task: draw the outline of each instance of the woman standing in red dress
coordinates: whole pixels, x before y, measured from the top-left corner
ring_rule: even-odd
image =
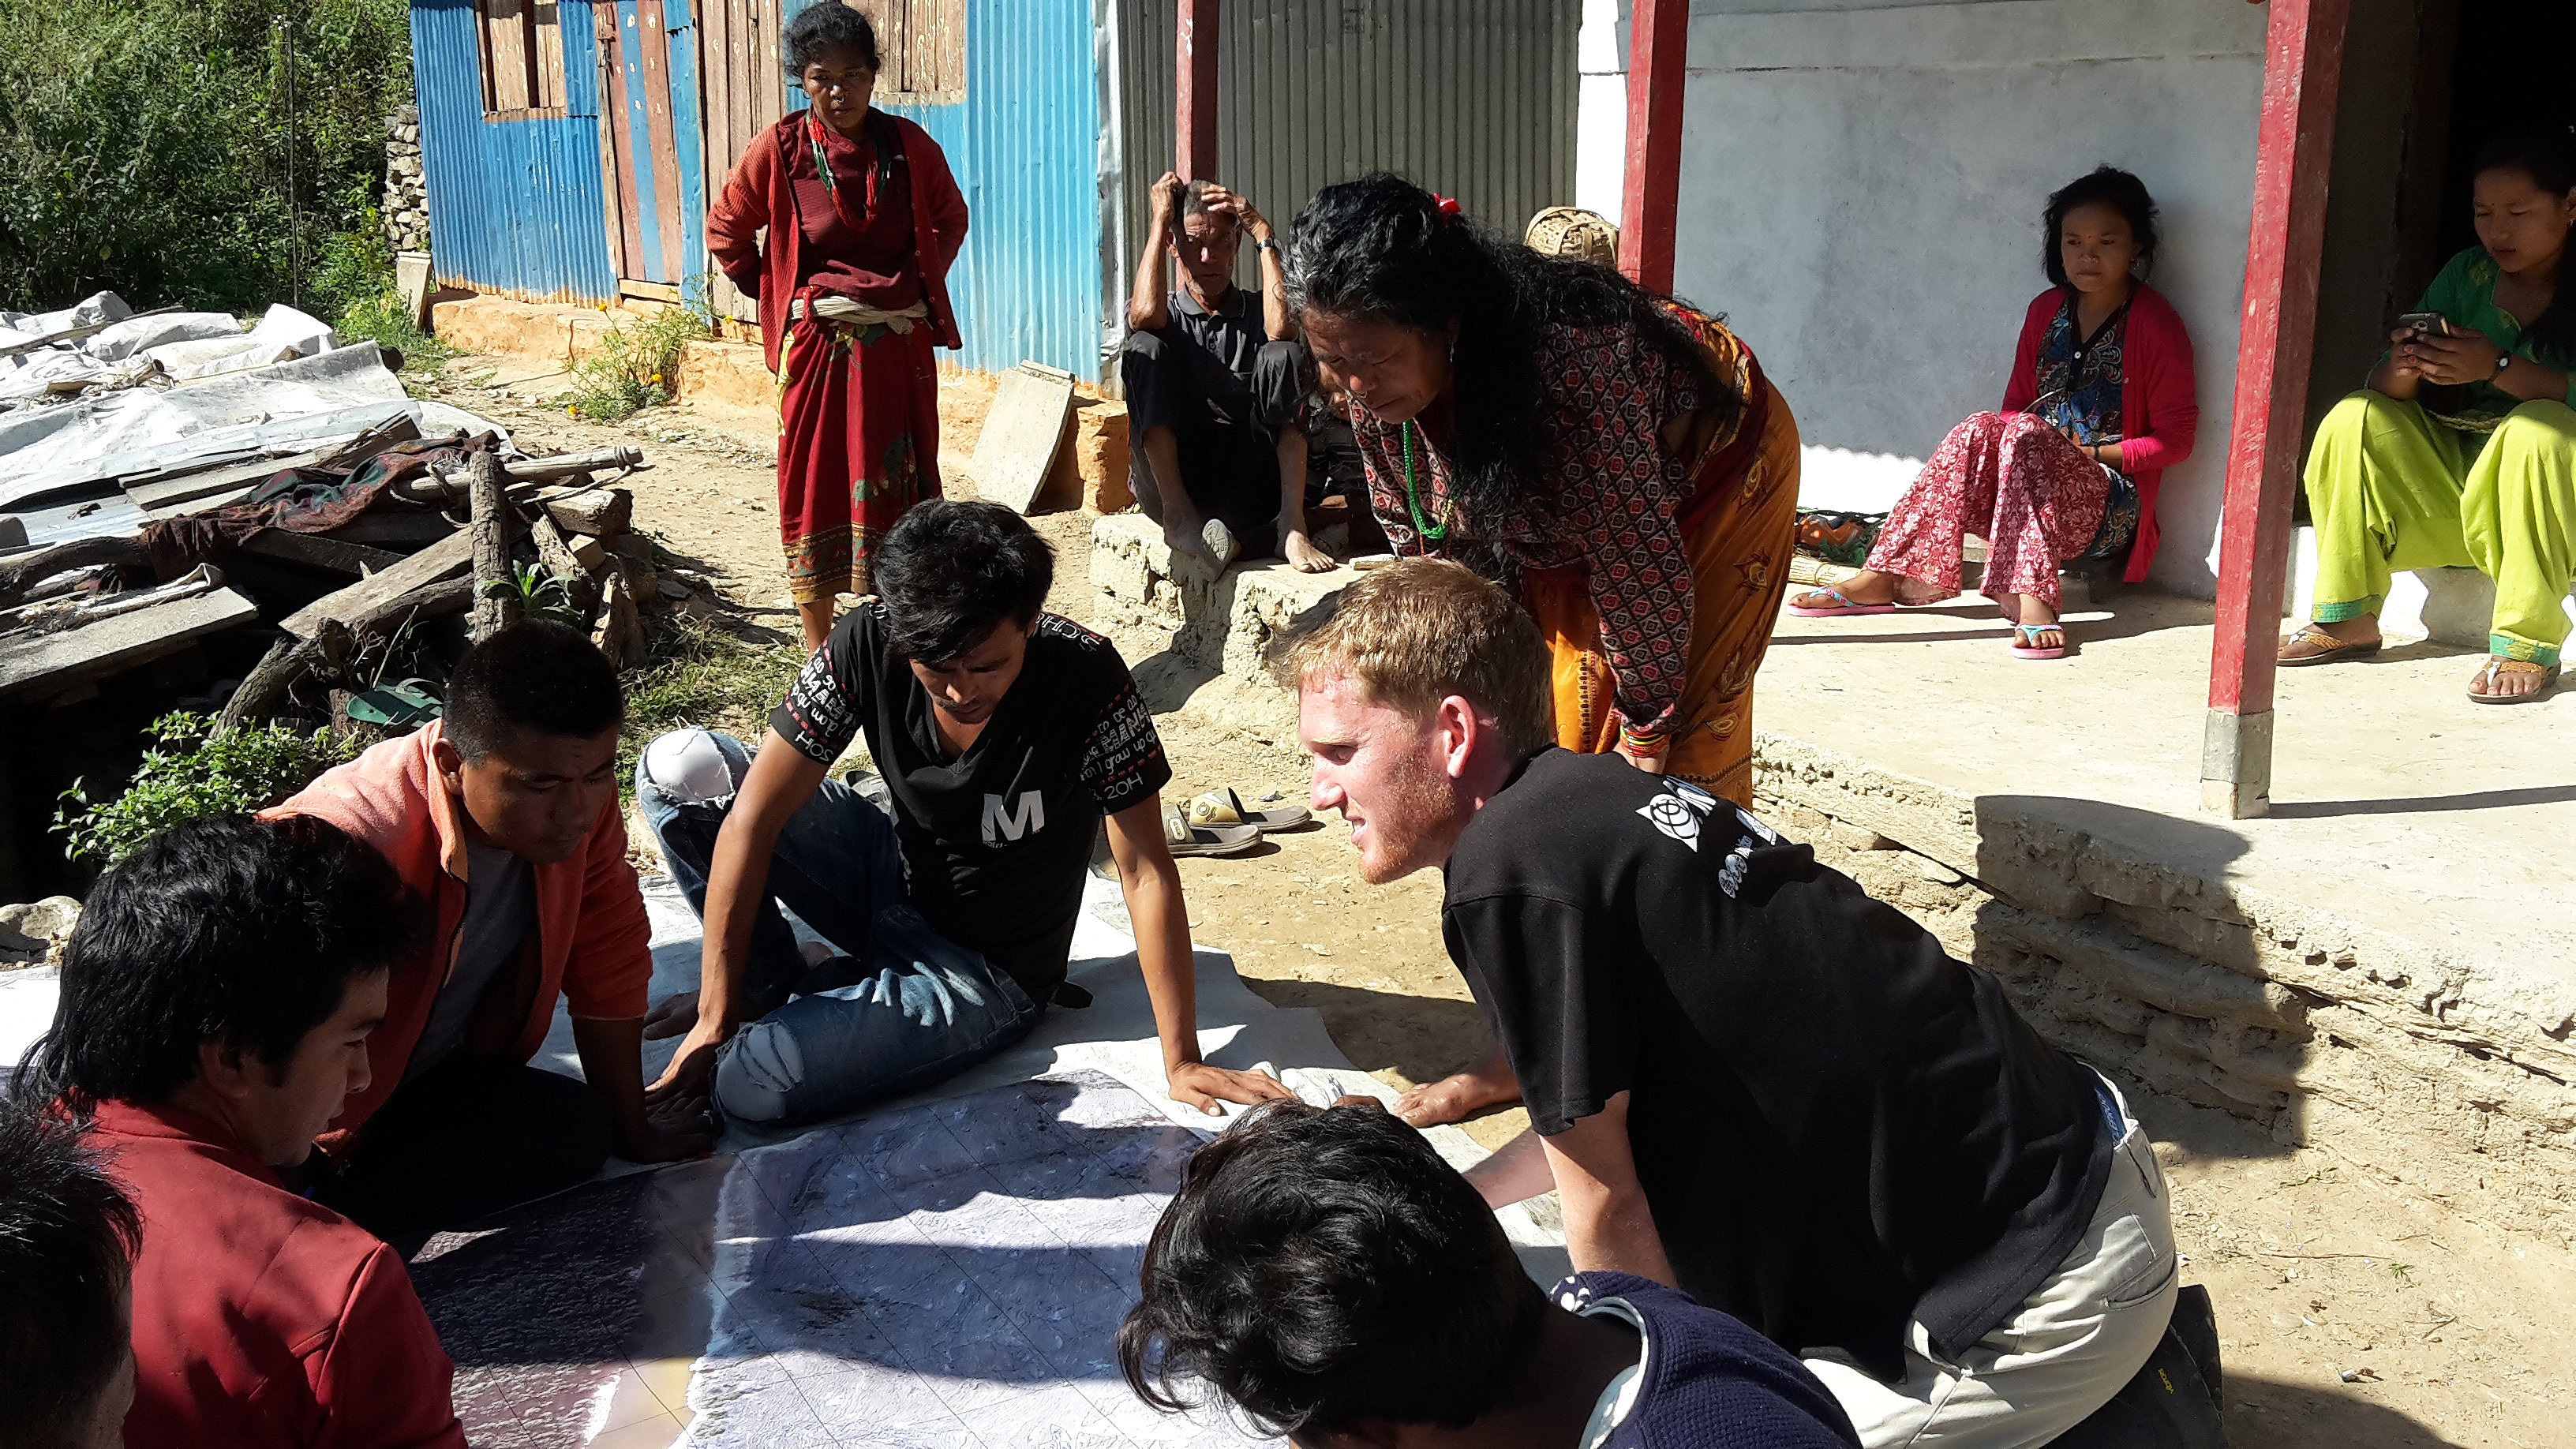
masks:
[[[831,626],[837,594],[869,595],[869,557],[875,544],[914,503],[941,495],[934,345],[957,348],[962,340],[943,280],[968,230],[967,207],[938,145],[914,122],[871,108],[880,55],[870,22],[845,4],[813,4],[781,36],[782,60],[811,102],[755,137],[727,179],[706,221],[708,243],[717,266],[744,294],[757,299],[768,363],[780,382],[779,506],[791,588],[808,648],[820,648]]]

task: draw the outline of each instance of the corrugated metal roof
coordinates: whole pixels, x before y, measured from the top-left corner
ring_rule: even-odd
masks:
[[[491,122],[484,120],[476,12],[472,0],[415,0],[410,15],[434,263],[442,282],[538,301],[600,301],[615,298],[618,289],[607,249],[598,132],[598,73],[591,4],[565,0],[560,13],[566,80],[566,117]]]
[[[1576,43],[1581,7],[1561,0],[1226,0],[1219,17],[1219,175],[1213,178],[1247,195],[1284,234],[1298,209],[1323,185],[1379,169],[1395,171],[1460,202],[1466,213],[1516,239],[1537,210],[1572,202],[1575,169]],[[1125,237],[1120,248],[1131,267],[1148,227],[1148,188],[1175,158],[1175,0],[1113,0],[1117,6]],[[1247,286],[1258,276],[1248,248],[1239,275]]]

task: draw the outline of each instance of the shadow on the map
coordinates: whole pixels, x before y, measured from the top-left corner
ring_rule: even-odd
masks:
[[[2450,1446],[2457,1442],[2437,1429],[2399,1411],[2360,1397],[2360,1386],[2298,1383],[2230,1373],[2224,1376],[2229,1407],[2224,1418],[2232,1444],[2262,1446],[2266,1449],[2404,1449],[2408,1446]]]
[[[1414,1082],[1430,1082],[1457,1070],[1481,1055],[1492,1040],[1481,1012],[1471,1000],[1418,996],[1327,982],[1244,975],[1245,986],[1276,1007],[1317,1009],[1335,1045],[1363,1072],[1392,1068]]]

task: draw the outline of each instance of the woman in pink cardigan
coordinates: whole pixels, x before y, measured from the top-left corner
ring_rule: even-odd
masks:
[[[2177,312],[2140,278],[2152,265],[2158,243],[2153,200],[2135,175],[2105,165],[2050,196],[2043,265],[2054,286],[2029,306],[2001,410],[1972,416],[1950,434],[1883,525],[1866,569],[1839,585],[1792,597],[1790,612],[1810,617],[1891,613],[1896,605],[1937,602],[1959,592],[1964,535],[1975,533],[1991,545],[1981,588],[2014,624],[2011,652],[2020,659],[2056,659],[2068,652],[2059,614],[2061,562],[2126,556],[2125,579],[2144,580],[2157,545],[2156,501],[2162,473],[2191,452],[2198,419],[2191,343]]]

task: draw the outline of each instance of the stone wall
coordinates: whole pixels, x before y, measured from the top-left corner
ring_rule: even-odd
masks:
[[[387,178],[379,210],[390,246],[396,251],[429,252],[431,236],[422,159],[418,106],[408,104],[398,107],[387,121]]]
[[[1962,796],[1784,736],[1763,733],[1756,742],[1756,809],[1838,868],[1933,931],[1951,953],[1994,972],[2036,1027],[2067,1050],[2158,1091],[2260,1123],[2284,1146],[2317,1144],[2440,1193],[2504,1193],[2514,1215],[2566,1232],[2567,1177],[2576,1164],[2576,992],[2516,963],[2473,960],[2314,912],[2279,894],[2158,861],[2159,815],[2080,801],[2025,802]]]

